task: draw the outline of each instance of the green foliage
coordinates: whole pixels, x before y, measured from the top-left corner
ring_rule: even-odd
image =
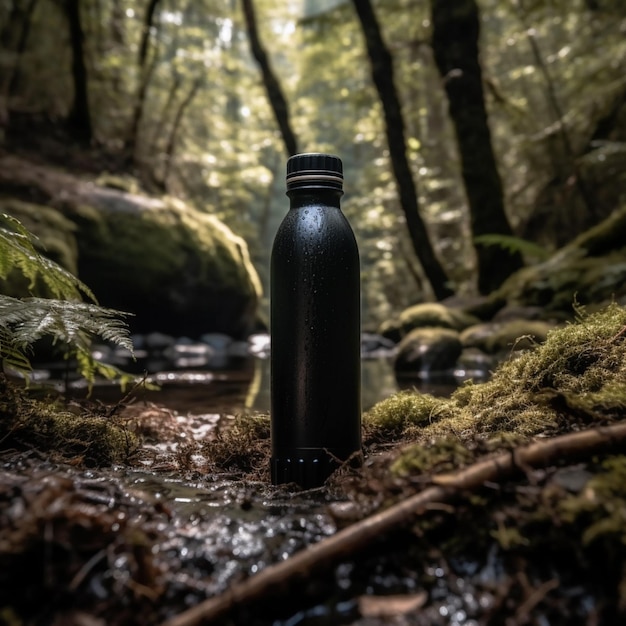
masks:
[[[519,237],[499,234],[489,234],[481,235],[474,238],[474,243],[486,246],[498,246],[512,253],[518,252],[527,257],[535,258],[540,261],[547,260],[550,256],[550,252],[543,247],[532,242]]]
[[[81,299],[83,294],[96,303],[96,299],[91,290],[72,274],[56,263],[38,253],[35,247],[35,238],[17,219],[4,213],[0,213],[0,277],[5,279],[13,268],[18,268],[29,281],[29,290],[35,289],[38,280],[42,281],[52,296],[62,299]]]
[[[125,348],[132,352],[133,348],[126,325],[120,318],[124,313],[95,305],[95,298],[90,289],[77,278],[55,263],[38,253],[34,246],[34,238],[18,220],[0,212],[0,278],[5,278],[13,268],[18,268],[30,282],[29,289],[35,289],[40,283],[57,298],[45,298],[33,297],[18,299],[0,294],[0,359],[2,364],[25,374],[30,370],[30,363],[26,353],[34,343],[44,337],[50,337],[54,343],[60,343],[67,348],[66,356],[76,358],[79,372],[92,384],[97,373],[109,378],[121,377],[124,382],[128,378],[115,368],[98,362],[92,357],[90,349],[91,338],[96,336]],[[87,295],[93,303],[80,301],[81,294]]]

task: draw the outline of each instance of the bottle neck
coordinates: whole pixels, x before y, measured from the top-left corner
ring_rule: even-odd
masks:
[[[313,205],[325,205],[340,208],[340,201],[343,191],[325,188],[302,188],[288,191],[287,195],[290,199],[290,209]]]

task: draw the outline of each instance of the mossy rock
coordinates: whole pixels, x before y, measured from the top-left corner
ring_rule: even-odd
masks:
[[[459,335],[456,331],[446,328],[416,328],[403,338],[398,347],[398,351],[394,362],[395,372],[413,372],[429,375],[435,373],[447,372],[454,367],[462,351],[462,347]]]
[[[548,260],[535,266],[524,268],[511,276],[493,295],[494,299],[505,300],[510,304],[542,307],[549,312],[558,311],[572,313],[572,303],[589,304],[607,302],[626,295],[626,206],[617,210],[607,219],[585,232],[560,250]]]
[[[398,341],[414,329],[429,327],[450,329],[459,331],[478,322],[477,318],[458,309],[448,307],[440,303],[420,303],[403,310],[397,319],[387,321],[381,325],[379,332],[383,337]]]
[[[252,330],[256,316],[256,309],[261,290],[256,273],[251,264],[245,242],[213,216],[199,212],[181,203],[171,200],[156,206],[135,211],[113,210],[88,214],[84,207],[73,214],[79,228],[79,274],[82,280],[91,287],[105,305],[135,313],[137,322],[131,324],[134,330],[143,332],[155,330],[175,334],[199,335],[204,332],[222,332],[234,336],[243,336]]]
[[[400,432],[415,439],[421,448],[430,446],[436,454],[436,441],[451,437],[465,444],[481,441],[483,446],[498,446],[527,441],[538,435],[547,435],[574,430],[607,420],[623,418],[626,407],[626,389],[623,382],[626,378],[626,308],[613,304],[591,315],[581,315],[578,321],[549,331],[544,343],[499,366],[489,381],[479,384],[467,383],[455,391],[450,399],[422,398],[411,400],[403,392],[380,403],[364,416],[364,424],[376,424],[381,439],[387,434],[393,438]],[[428,406],[416,420],[415,410],[406,410],[407,406]],[[411,467],[411,460],[397,467]],[[420,457],[419,465],[426,462]],[[404,454],[412,454],[409,448]],[[423,451],[415,449],[422,456]]]
[[[11,199],[4,200],[5,211],[21,220],[44,242],[48,254],[74,273],[95,292],[101,305],[132,313],[129,323],[134,332],[161,332],[194,336],[207,332],[222,332],[235,337],[245,336],[254,329],[261,290],[259,278],[251,262],[246,243],[215,217],[169,197],[155,198],[88,183],[50,168],[29,164],[21,168],[15,167],[15,193],[19,193],[20,184],[30,189],[41,179],[42,185],[35,195],[49,197],[58,209],[42,204],[29,204]],[[58,183],[59,198],[52,195],[54,188],[51,178]]]
[[[76,225],[58,210],[52,207],[23,201],[13,198],[0,198],[0,211],[18,219],[28,230],[36,236],[35,244],[41,253],[76,275],[78,268],[78,246],[76,240]]]
[[[119,174],[114,174],[107,172],[103,172],[96,178],[95,182],[98,186],[136,194],[140,192],[140,186],[136,178],[127,175]]]
[[[548,332],[554,327],[554,323],[538,320],[523,320],[519,319],[502,322],[485,323],[468,327],[459,335],[464,348],[477,348],[488,354],[496,354],[532,348],[537,344],[545,341]]]

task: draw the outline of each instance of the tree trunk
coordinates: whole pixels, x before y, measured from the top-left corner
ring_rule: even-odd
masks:
[[[425,225],[420,215],[416,188],[407,158],[404,125],[400,103],[393,76],[393,59],[383,40],[380,28],[370,0],[352,0],[361,24],[371,65],[372,78],[377,90],[383,107],[387,139],[392,167],[396,182],[400,203],[405,216],[407,226],[414,250],[431,285],[436,297],[440,300],[454,293],[448,285],[448,279],[432,248]]]
[[[171,109],[174,103],[178,91],[181,85],[181,77],[179,73],[175,72],[169,91],[158,122],[154,126],[154,130],[150,139],[147,143],[149,147],[148,153],[154,156],[159,154],[160,148],[159,141],[165,134],[166,123]]]
[[[563,147],[563,152],[574,175],[575,184],[585,207],[590,216],[596,217],[595,200],[589,190],[577,161],[577,155],[572,144],[565,120],[565,116],[556,93],[556,88],[540,50],[533,29],[526,27],[525,21],[523,17],[521,19],[525,29],[534,60],[544,79],[547,92],[546,96],[558,124],[559,134]]]
[[[132,112],[131,122],[125,147],[130,161],[137,162],[138,158],[137,150],[139,135],[139,131],[144,112],[148,88],[157,63],[158,57],[156,50],[150,64],[147,68],[142,67],[140,71],[140,81],[138,90]]]
[[[137,149],[141,121],[143,117],[147,93],[150,82],[157,63],[158,51],[155,50],[150,65],[146,66],[148,54],[151,33],[154,23],[154,17],[159,0],[150,0],[147,7],[142,28],[142,33],[138,56],[139,83],[134,102],[130,125],[125,143],[125,147],[130,161],[135,162],[138,160]]]
[[[164,154],[165,164],[165,168],[162,181],[163,187],[167,190],[168,186],[167,182],[170,174],[173,161],[176,142],[178,138],[178,132],[185,112],[197,94],[203,82],[203,77],[198,77],[194,82],[188,94],[180,104],[175,116],[169,136],[168,142]]]
[[[298,152],[296,137],[291,127],[288,105],[279,82],[272,68],[266,52],[262,45],[259,37],[253,0],[242,0],[242,6],[252,53],[262,72],[262,77],[268,98],[288,154],[292,155]]]
[[[432,42],[435,61],[444,83],[448,99],[450,115],[455,129],[461,159],[462,171],[471,217],[471,226],[474,237],[486,234],[513,235],[505,212],[503,190],[491,142],[484,97],[478,45],[480,27],[478,9],[475,0],[431,0],[431,6],[433,30]],[[487,293],[497,288],[506,278],[523,265],[521,255],[499,246],[487,246],[475,244],[478,263],[478,287],[481,293]]]
[[[19,67],[22,56],[26,48],[32,22],[32,15],[39,0],[30,0],[22,12],[18,2],[13,3],[7,26],[1,37],[3,48],[15,54],[12,62],[7,70],[7,74],[3,78],[1,90],[0,117],[8,123],[9,100],[17,87],[19,75]],[[17,40],[13,40],[17,34]]]
[[[152,27],[154,23],[154,17],[157,6],[160,0],[150,0],[146,10],[142,32],[141,42],[139,48],[138,64],[141,69],[145,66]]]
[[[84,35],[80,13],[80,0],[65,0],[65,10],[68,21],[72,54],[72,74],[74,85],[74,101],[68,122],[78,138],[87,143],[92,140],[92,128],[88,92],[88,76],[85,62]]]

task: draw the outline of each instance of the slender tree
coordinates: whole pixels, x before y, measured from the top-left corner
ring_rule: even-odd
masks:
[[[462,173],[471,215],[471,227],[474,237],[487,234],[513,235],[505,212],[503,188],[491,142],[491,138],[484,98],[482,73],[479,58],[478,42],[480,25],[478,8],[475,0],[431,0],[431,20],[433,25],[432,44],[436,64],[443,80],[448,99],[450,115],[454,126],[461,159]],[[522,259],[520,254],[499,246],[487,246],[475,243],[478,265],[478,288],[481,293],[487,293],[497,288],[505,279],[522,266]]]
[[[21,11],[20,3],[14,1],[7,25],[0,37],[4,48],[14,52],[14,62],[11,64],[3,81],[1,95],[5,98],[5,102],[8,111],[8,100],[15,91],[17,86],[19,74],[19,65],[23,54],[26,48],[32,22],[32,17],[38,0],[29,0],[24,9]],[[16,41],[12,41],[17,36]]]
[[[199,91],[204,81],[203,76],[199,76],[194,81],[189,91],[185,97],[181,102],[176,112],[164,154],[165,162],[165,168],[162,181],[163,187],[167,189],[168,180],[173,163],[175,148],[178,137],[181,124],[186,111]]]
[[[157,63],[158,55],[158,50],[154,50],[151,62],[147,64],[151,33],[155,23],[156,10],[160,0],[150,0],[145,11],[138,54],[138,61],[139,81],[133,107],[130,126],[125,144],[129,156],[132,161],[137,160],[137,147],[139,136],[139,130],[144,111],[148,88]]]
[[[394,73],[393,58],[383,39],[380,27],[372,6],[370,0],[352,0],[362,28],[370,61],[372,77],[383,107],[386,133],[392,168],[395,177],[399,198],[413,247],[436,297],[442,299],[454,293],[449,287],[447,277],[432,248],[426,227],[420,215],[417,192],[406,153],[405,129],[399,97],[394,81]]]
[[[72,74],[74,86],[74,98],[69,120],[70,125],[78,138],[88,143],[92,140],[92,124],[88,93],[88,75],[85,61],[84,34],[81,18],[80,5],[80,0],[65,0],[64,6],[68,22],[72,55]]]
[[[278,79],[272,67],[268,56],[262,44],[259,36],[255,9],[253,0],[242,0],[242,4],[248,37],[253,55],[261,70],[263,81],[272,110],[280,131],[286,150],[289,155],[297,154],[298,150],[296,137],[291,126],[288,104]]]
[[[587,211],[593,216],[595,212],[595,201],[584,179],[583,173],[577,162],[577,155],[569,135],[564,113],[557,94],[556,86],[547,65],[544,61],[534,30],[528,27],[522,14],[520,18],[525,28],[527,37],[535,63],[542,75],[546,86],[546,97],[558,124],[558,131],[563,146],[563,150],[573,174],[576,187]],[[517,3],[521,13],[521,3]]]

